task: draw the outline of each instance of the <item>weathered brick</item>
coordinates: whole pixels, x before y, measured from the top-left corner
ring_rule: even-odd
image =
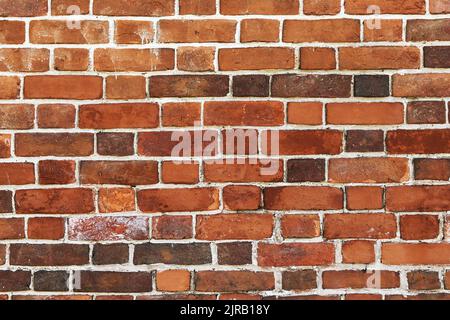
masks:
[[[258,265],[263,267],[302,266],[312,266],[329,265],[334,263],[334,245],[330,243],[296,243],[274,244],[268,244],[262,243],[258,245]]]
[[[131,2],[126,0],[93,0],[94,3],[93,8],[95,15],[118,16],[166,16],[173,15],[175,10],[174,1],[164,1],[162,2],[158,0],[139,0]]]
[[[261,291],[274,289],[274,277],[273,273],[265,272],[235,271],[200,271],[195,274],[195,286],[197,291],[204,292],[217,292],[215,291],[223,292],[246,291],[255,291],[259,290]]]
[[[184,244],[161,244],[149,243],[147,244],[140,244],[135,246],[134,259],[134,264],[138,265],[149,264],[156,264],[161,263],[179,265],[197,265],[208,264],[212,262],[210,245],[206,243]]]
[[[33,266],[60,266],[81,265],[89,264],[89,245],[59,244],[13,244],[10,248],[10,261],[12,265]]]

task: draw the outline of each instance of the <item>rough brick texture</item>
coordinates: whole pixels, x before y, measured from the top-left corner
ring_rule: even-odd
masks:
[[[240,299],[450,299],[450,0],[0,0],[0,300],[47,299],[51,300]]]

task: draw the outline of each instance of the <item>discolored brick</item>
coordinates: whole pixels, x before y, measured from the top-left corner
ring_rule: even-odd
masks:
[[[346,134],[346,152],[384,152],[384,132],[380,130],[349,130]]]
[[[357,97],[386,97],[390,95],[390,81],[388,75],[356,75],[354,78],[354,95]]]
[[[128,263],[129,259],[129,248],[127,244],[95,244],[94,246],[92,259],[95,265],[107,265],[120,264],[124,264]]]
[[[134,154],[134,134],[130,133],[112,133],[102,132],[97,134],[97,151],[100,155],[115,156],[128,156]]]
[[[252,263],[252,244],[248,242],[235,242],[233,243],[222,243],[217,245],[218,255],[218,260],[219,264],[224,265],[244,265]]]
[[[269,96],[269,77],[264,75],[242,75],[238,76],[233,76],[233,96],[238,97],[265,97]]]
[[[319,182],[325,180],[325,160],[321,159],[296,159],[288,161],[288,182]]]
[[[441,124],[446,122],[446,116],[445,101],[413,101],[408,103],[407,108],[407,122],[411,124]]]
[[[39,271],[34,273],[33,280],[34,278],[33,286],[36,291],[68,291],[68,285],[69,273],[62,271]]]

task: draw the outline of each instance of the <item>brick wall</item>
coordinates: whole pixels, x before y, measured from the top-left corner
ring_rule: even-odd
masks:
[[[450,1],[444,0],[90,0],[0,0],[0,299],[35,299],[281,298],[285,297],[347,299],[450,298],[450,137],[449,114],[450,80]],[[239,127],[255,135],[240,148],[226,148],[229,132]],[[173,152],[182,137],[191,138],[186,145],[196,151],[174,159]]]

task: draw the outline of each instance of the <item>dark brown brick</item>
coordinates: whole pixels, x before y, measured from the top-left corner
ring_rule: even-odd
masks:
[[[317,288],[317,273],[313,270],[301,270],[297,271],[289,271],[283,272],[282,277],[282,285],[283,289],[287,290],[302,291],[309,290]]]
[[[27,271],[15,271],[15,272],[7,270],[8,271],[0,271],[0,292],[23,291],[28,291],[30,286],[31,280],[31,272]]]
[[[117,156],[128,156],[134,154],[134,134],[130,133],[97,133],[97,151],[100,155]]]
[[[58,266],[83,265],[89,263],[89,245],[57,244],[12,244],[10,248],[10,261],[11,265],[32,266]]]
[[[429,290],[440,289],[441,285],[440,284],[439,276],[438,272],[424,271],[413,271],[408,273],[407,277],[408,279],[408,285],[410,290]]]
[[[407,110],[407,123],[414,124],[440,124],[446,122],[446,116],[445,101],[414,101],[408,103]]]
[[[351,93],[351,87],[352,77],[345,75],[305,75],[307,76],[299,75],[274,75],[272,81],[272,96],[277,97],[318,97],[327,98],[350,97]]]
[[[388,75],[356,75],[354,79],[354,95],[357,97],[388,97],[390,94],[390,83]]]
[[[252,263],[252,243],[222,243],[217,245],[218,253],[218,258],[219,264],[224,265],[243,265]]]
[[[102,272],[82,271],[77,274],[79,277],[79,283],[75,278],[75,291],[86,292],[112,292],[125,293],[146,292],[150,292],[152,288],[152,277],[150,272]]]
[[[11,213],[13,209],[12,206],[12,192],[10,191],[2,191],[4,190],[0,191],[0,213]]]
[[[153,244],[148,243],[146,244],[140,244],[135,246],[134,259],[134,264],[138,265],[149,264],[155,264],[162,263],[166,264],[189,265],[195,265],[208,264],[212,262],[210,245],[205,243],[193,244]]]
[[[233,76],[233,96],[238,97],[265,97],[269,96],[269,83],[270,77],[263,75],[243,75],[239,76]]]
[[[379,130],[351,130],[347,131],[346,138],[346,152],[380,152],[384,151],[384,135],[383,131]]]
[[[69,274],[65,271],[39,271],[34,273],[34,289],[37,291],[68,291],[68,282]]]
[[[434,47],[424,47],[424,66],[432,68],[450,68],[450,46],[438,46]]]
[[[95,244],[93,251],[93,263],[96,265],[104,265],[121,264],[126,264],[129,260],[129,249],[127,244],[112,244],[108,245],[100,244]]]
[[[217,97],[226,96],[229,91],[229,77],[221,75],[204,75],[200,76],[190,75],[178,75],[174,76],[156,76],[150,77],[150,97]]]
[[[325,180],[325,160],[321,159],[293,159],[288,161],[288,176],[287,178],[288,182],[319,182]]]

